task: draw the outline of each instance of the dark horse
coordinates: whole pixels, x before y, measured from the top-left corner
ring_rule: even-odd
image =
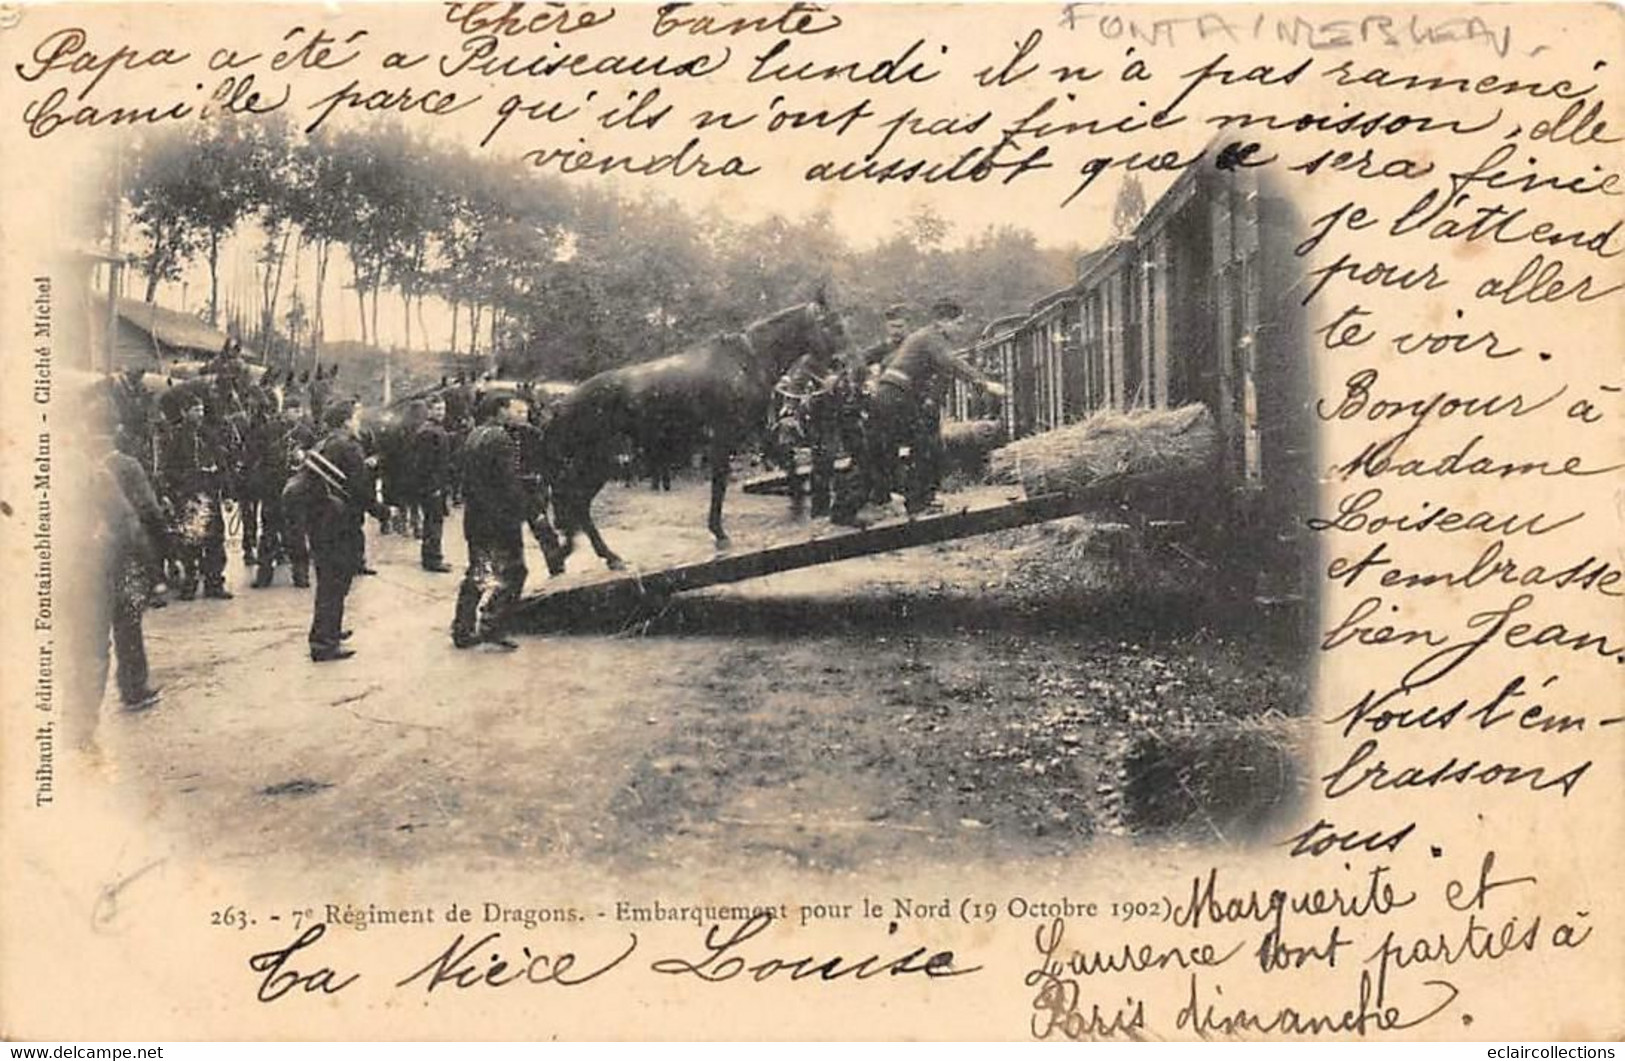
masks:
[[[831,356],[845,339],[842,324],[821,298],[789,308],[750,325],[745,332],[719,335],[665,358],[603,372],[591,378],[555,405],[545,432],[554,511],[568,553],[578,532],[585,532],[595,551],[614,570],[624,563],[604,542],[589,513],[591,503],[606,481],[614,476],[624,440],[631,440],[635,453],[666,458],[705,446],[712,478],[708,526],[720,547],[728,541],[721,519],[732,456],[766,424],[775,382],[798,357],[811,352]]]

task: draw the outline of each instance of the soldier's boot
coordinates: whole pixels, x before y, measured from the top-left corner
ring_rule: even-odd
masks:
[[[810,480],[810,511],[813,518],[822,518],[829,515],[832,507],[832,473],[816,466]]]
[[[308,561],[302,562],[295,561],[292,567],[292,585],[297,588],[310,588],[311,584]]]
[[[196,598],[199,581],[199,574],[195,564],[187,561],[182,561],[177,564],[176,574],[171,583],[176,591],[176,599],[183,601],[190,601]]]
[[[477,629],[479,607],[483,589],[471,570],[465,577],[460,587],[451,628],[451,635],[454,646],[460,649],[471,648],[479,644]]]
[[[250,587],[254,589],[261,589],[270,587],[273,581],[275,568],[273,563],[260,563],[257,568],[255,577]]]

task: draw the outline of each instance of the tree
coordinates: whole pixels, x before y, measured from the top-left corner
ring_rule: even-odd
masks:
[[[197,245],[190,206],[189,173],[193,155],[192,143],[177,133],[148,138],[133,149],[126,195],[130,203],[134,222],[148,245],[140,260],[148,279],[143,301],[154,303],[160,282],[178,280],[184,267],[196,253]]]
[[[952,231],[952,223],[947,220],[927,201],[916,205],[905,219],[898,223],[901,233],[923,252],[928,253],[940,250]]]
[[[331,132],[325,127],[294,146],[290,154],[282,211],[288,225],[298,227],[298,247],[308,242],[315,247],[314,292],[310,317],[309,347],[312,366],[316,364],[325,332],[324,301],[332,250],[347,234],[350,221],[361,206],[353,189],[352,170],[345,164],[350,161],[335,144]]]
[[[210,277],[208,321],[217,326],[219,322],[219,256],[222,241],[246,215],[254,211],[278,183],[277,177],[286,162],[285,127],[273,122],[243,120],[225,115],[200,126],[194,136],[184,192],[185,209],[200,246],[206,250]]]
[[[1127,173],[1119,187],[1114,204],[1112,225],[1115,238],[1122,239],[1131,234],[1146,212],[1147,206],[1143,189],[1136,173]]]

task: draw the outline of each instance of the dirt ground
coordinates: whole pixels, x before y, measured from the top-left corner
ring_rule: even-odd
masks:
[[[286,583],[254,592],[234,547],[230,601],[178,602],[147,616],[148,650],[164,700],[141,715],[106,706],[102,733],[122,791],[159,827],[224,863],[405,864],[449,856],[468,866],[593,864],[607,874],[737,863],[854,874],[884,866],[1070,855],[1110,837],[1189,843],[1244,839],[1302,787],[1294,744],[1309,693],[1305,647],[1268,614],[1211,612],[1178,565],[1124,545],[1125,535],[1075,520],[797,571],[689,595],[623,625],[524,637],[514,654],[453,650],[447,631],[459,577],[420,571],[414,541],[369,531],[374,577],[360,578],[349,602],[355,659],[317,667],[305,655],[311,595]],[[669,495],[611,485],[596,508],[609,541],[632,563],[709,553],[703,484],[688,482]],[[734,492],[727,509],[736,544],[806,533],[781,499]],[[602,577],[599,562],[582,548],[564,582]],[[533,554],[529,590],[547,588],[544,564]],[[463,558],[456,518],[447,527],[448,557]]]

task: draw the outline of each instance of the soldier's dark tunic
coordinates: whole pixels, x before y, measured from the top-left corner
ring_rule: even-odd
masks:
[[[461,463],[464,498],[464,531],[468,552],[468,566],[460,589],[452,629],[453,641],[462,647],[502,636],[512,608],[519,598],[527,573],[523,555],[522,529],[533,514],[535,497],[523,484],[520,446],[509,430],[500,424],[488,423],[475,428],[464,444]]]
[[[100,474],[106,477],[98,486],[103,513],[106,583],[97,602],[98,626],[95,689],[105,686],[109,630],[117,660],[116,679],[122,703],[134,706],[147,695],[149,671],[141,620],[150,587],[153,556],[166,534],[164,515],[144,470],[136,458],[114,451],[104,458]]]
[[[422,489],[419,474],[414,461],[415,438],[419,425],[404,417],[398,421],[387,425],[375,432],[373,452],[377,457],[377,476],[381,484],[384,503],[392,509],[392,520],[384,531],[405,534],[409,527],[416,530],[419,525]]]
[[[313,429],[303,418],[284,415],[266,418],[257,425],[249,441],[249,449],[259,455],[257,461],[249,466],[248,479],[254,492],[262,498],[255,588],[264,588],[272,583],[277,562],[285,557],[290,563],[295,586],[308,585],[310,560],[307,531],[303,523],[293,518],[283,500],[283,492],[295,466],[315,443]]]
[[[225,567],[223,501],[225,469],[224,449],[215,430],[207,421],[195,425],[184,420],[170,427],[163,442],[160,472],[165,496],[169,499],[172,512],[172,553],[179,567],[178,595],[185,600],[196,595],[200,577],[207,596],[223,596]]]
[[[422,512],[422,533],[420,560],[424,568],[439,568],[444,565],[443,544],[444,519],[448,513],[452,486],[451,457],[451,439],[443,425],[435,420],[429,420],[418,427],[411,440],[408,458],[414,470]]]
[[[834,461],[839,440],[840,414],[836,390],[840,372],[825,359],[813,354],[800,357],[781,378],[775,388],[780,400],[777,430],[791,477],[793,502],[800,505],[800,484],[796,466],[796,444],[803,441],[811,451],[811,469],[809,488],[812,516],[822,516],[830,511]]]
[[[142,372],[132,370],[117,377],[112,382],[112,392],[117,413],[117,443],[120,450],[133,457],[140,463],[150,482],[158,473],[157,447],[156,442],[157,403],[142,381]]]
[[[245,565],[254,566],[257,561],[257,552],[264,529],[265,505],[268,499],[264,492],[270,417],[268,410],[256,404],[249,413],[240,419],[238,457],[229,489],[237,501],[241,530],[241,551]]]
[[[306,513],[311,558],[316,572],[316,589],[309,643],[313,657],[336,651],[341,642],[345,598],[352,582],[364,565],[364,521],[367,514],[381,515],[382,509],[371,494],[372,482],[361,444],[346,430],[334,430],[314,449],[314,454],[326,460],[337,472],[337,484],[325,483]]]
[[[907,479],[903,484],[906,508],[915,513],[929,505],[935,493],[941,465],[940,390],[947,378],[953,375],[982,386],[988,382],[978,370],[956,354],[939,325],[929,325],[910,334],[885,362],[870,400],[866,432],[869,460],[876,476],[892,483],[899,445],[908,444],[912,450]]]
[[[871,500],[883,503],[890,497],[889,466],[870,467],[865,432],[869,400],[864,388],[873,367],[881,364],[900,344],[887,336],[863,349],[849,354],[846,359],[846,370],[838,376],[832,396],[835,412],[838,449],[850,458],[847,467],[834,477],[831,516],[841,522],[850,522],[864,503]]]

